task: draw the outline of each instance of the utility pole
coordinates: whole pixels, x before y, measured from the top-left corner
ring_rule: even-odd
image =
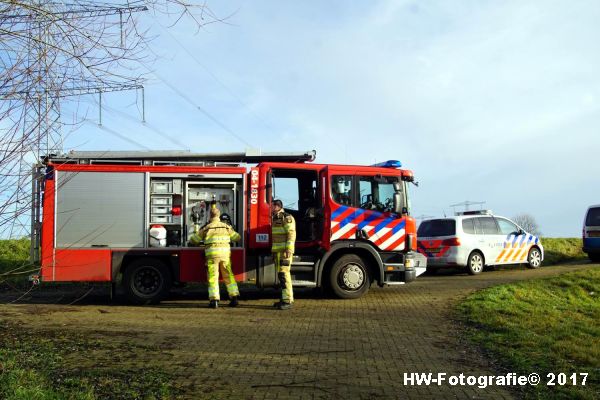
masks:
[[[197,27],[222,20],[208,9],[206,2],[171,0],[125,1],[121,4],[108,1],[74,0],[66,2],[55,0],[35,0],[31,1],[0,1],[0,76],[0,208],[0,237],[21,237],[30,232],[21,219],[36,200],[31,200],[31,164],[38,165],[45,155],[63,153],[63,130],[67,127],[74,130],[87,119],[78,112],[79,98],[86,95],[98,96],[99,109],[98,116],[101,124],[106,93],[131,90],[142,90],[142,121],[145,122],[144,95],[145,70],[150,71],[147,64],[155,58],[148,47],[152,39],[148,34],[148,29],[138,23],[136,15],[149,10],[166,17],[175,25],[185,18]]]
[[[1,197],[0,216],[0,226],[11,220],[8,237],[21,237],[30,229],[28,208],[32,206],[31,191],[31,165],[39,163],[45,155],[63,153],[63,143],[61,113],[61,103],[74,97],[118,91],[143,89],[142,80],[138,78],[115,78],[110,70],[103,71],[101,66],[107,56],[126,57],[126,27],[122,16],[149,10],[145,5],[123,5],[85,1],[66,2],[48,1],[39,1],[24,7],[17,3],[4,9],[0,17],[0,41],[6,42],[2,49],[6,52],[5,69],[7,77],[0,86],[0,119],[17,115],[20,120],[16,125],[15,132],[7,132],[6,137],[10,139],[0,149],[2,154],[11,154],[13,158],[3,157],[0,171],[3,175],[0,187],[5,191],[12,187],[15,192]],[[121,30],[116,47],[111,36],[103,44],[110,50],[103,53],[100,48],[104,35],[116,35],[115,30]],[[117,16],[119,21],[113,21],[112,16]],[[117,50],[120,44],[122,49],[121,53]]]

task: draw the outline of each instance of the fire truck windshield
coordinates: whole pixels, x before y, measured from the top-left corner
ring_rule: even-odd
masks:
[[[375,210],[383,212],[395,212],[399,207],[400,211],[405,205],[404,197],[402,194],[402,187],[405,184],[399,180],[398,177],[370,176],[360,176],[359,183],[360,208]]]

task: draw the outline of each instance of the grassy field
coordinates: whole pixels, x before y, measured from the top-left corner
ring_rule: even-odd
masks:
[[[525,393],[526,398],[600,399],[600,267],[590,270],[570,273],[555,277],[499,286],[480,291],[467,298],[458,308],[460,319],[466,324],[468,336],[501,362],[508,371],[524,374],[539,373],[545,383],[547,373],[566,373],[570,378],[573,373],[589,373],[585,386],[551,386],[541,385],[528,389]],[[580,385],[582,376],[577,376]]]
[[[0,320],[0,398],[4,400],[60,400],[64,399],[81,400],[104,399],[170,399],[179,398],[181,390],[174,386],[175,380],[158,367],[133,368],[125,362],[120,362],[114,357],[141,352],[162,351],[138,345],[135,349],[130,346],[116,345],[107,340],[96,340],[70,333],[66,335],[55,332],[37,332],[27,331]]]
[[[173,379],[157,368],[133,369],[125,364],[111,362],[112,354],[126,354],[133,349],[117,348],[108,341],[97,341],[84,337],[77,337],[72,334],[65,336],[54,333],[26,331],[7,322],[0,312],[0,400],[60,400],[65,399],[80,400],[103,399],[169,399],[178,397],[178,389],[172,386]],[[0,283],[8,281],[28,283],[27,278],[31,271],[19,276],[11,274],[29,270],[29,240],[26,238],[17,240],[0,240]],[[80,360],[74,360],[77,356],[96,360],[104,357],[109,359],[104,366],[96,365],[92,368],[82,368]],[[144,349],[144,351],[160,351],[160,349]]]

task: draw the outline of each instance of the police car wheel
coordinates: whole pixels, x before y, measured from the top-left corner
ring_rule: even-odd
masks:
[[[168,294],[172,284],[171,276],[170,272],[165,264],[158,260],[147,258],[135,260],[127,266],[123,278],[123,285],[128,298],[132,303],[141,305],[150,304],[157,304]]]
[[[338,259],[333,265],[330,271],[329,278],[330,289],[336,297],[344,299],[354,299],[360,297],[368,292],[370,285],[370,277],[368,269],[363,259],[357,255],[347,254]]]
[[[541,264],[541,254],[540,250],[535,247],[534,247],[530,249],[527,259],[528,263],[529,264],[527,264],[529,268],[539,268]]]
[[[484,261],[483,256],[480,252],[474,251],[469,256],[467,263],[467,271],[470,275],[474,275],[479,274],[483,271],[484,265]]]

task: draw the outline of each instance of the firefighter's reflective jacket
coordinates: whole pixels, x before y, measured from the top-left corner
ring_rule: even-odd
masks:
[[[296,231],[295,221],[292,215],[291,215],[281,210],[278,213],[273,215],[272,224],[272,252],[275,253],[287,251],[293,254],[295,249]]]
[[[205,249],[205,254],[207,258],[218,257],[228,257],[230,254],[230,242],[235,242],[240,240],[241,236],[228,224],[220,221],[219,217],[211,218],[209,223],[199,230],[197,234],[192,235],[190,242],[196,245],[204,241]]]

